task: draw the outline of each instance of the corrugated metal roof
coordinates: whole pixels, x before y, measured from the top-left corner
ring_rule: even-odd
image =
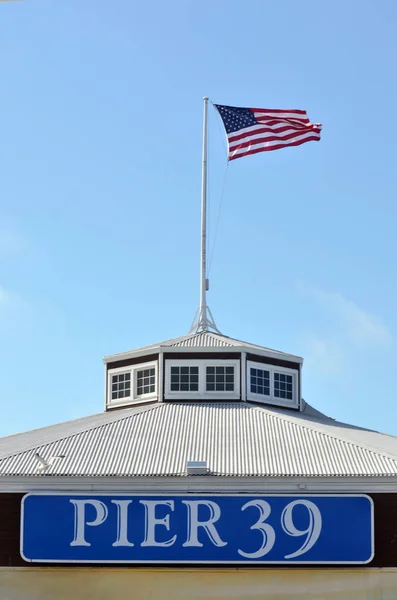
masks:
[[[206,332],[195,333],[182,336],[135,349],[130,351],[120,353],[108,356],[104,358],[105,362],[137,353],[141,354],[144,352],[150,353],[162,348],[171,348],[175,347],[186,348],[244,348],[248,350],[252,349],[253,351],[262,352],[281,357],[295,358],[298,360],[302,360],[300,357],[264,347],[239,340],[211,332],[205,331]]]
[[[203,333],[194,334],[177,339],[167,345],[171,347],[201,347],[199,348],[208,347],[235,347],[236,345],[235,340],[229,339],[224,336],[207,332],[201,332]]]
[[[3,457],[0,461],[0,475],[39,475],[36,453],[51,463],[52,457],[60,457],[45,471],[45,475],[70,476],[126,476],[185,476],[187,460],[206,460],[213,476],[397,476],[397,454],[381,451],[383,435],[369,432],[369,443],[365,444],[366,431],[325,419],[306,417],[300,413],[241,403],[175,403],[157,404],[147,408],[121,410],[117,413],[108,413],[97,423],[79,421],[77,426],[71,421],[69,435],[66,426],[59,438],[59,429],[47,434],[47,442],[43,443],[44,430],[38,430],[34,446],[35,432],[31,433],[24,451],[15,452],[15,440],[8,438],[10,453],[6,457],[7,438],[2,442]],[[362,441],[355,441],[355,435]]]

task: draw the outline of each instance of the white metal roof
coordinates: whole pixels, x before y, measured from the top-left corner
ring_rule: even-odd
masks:
[[[397,476],[397,438],[336,422],[314,411],[296,412],[245,403],[180,403],[174,402],[124,409],[0,439],[0,476],[21,476],[120,477],[185,476],[187,460],[206,460],[212,476],[301,476],[306,477]],[[36,453],[51,464],[44,472],[40,472]]]
[[[178,348],[215,351],[225,349],[230,349],[230,351],[250,351],[287,360],[291,360],[300,363],[304,361],[301,357],[238,340],[221,334],[206,331],[204,332],[194,333],[149,345],[132,350],[108,356],[104,358],[104,363],[131,357],[158,352],[159,350],[176,351]]]

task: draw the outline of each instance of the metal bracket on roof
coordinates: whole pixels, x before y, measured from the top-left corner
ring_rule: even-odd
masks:
[[[192,324],[190,328],[189,333],[198,333],[208,331],[212,331],[216,333],[221,334],[219,330],[216,325],[210,309],[207,305],[199,307],[195,314]]]

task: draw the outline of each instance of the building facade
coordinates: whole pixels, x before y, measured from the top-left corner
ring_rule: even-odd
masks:
[[[105,409],[100,414],[0,439],[0,600],[66,599],[113,600],[132,598],[168,600],[185,598],[299,600],[393,600],[397,597],[397,438],[335,421],[306,403],[301,396],[303,358],[240,341],[207,330],[105,358]]]

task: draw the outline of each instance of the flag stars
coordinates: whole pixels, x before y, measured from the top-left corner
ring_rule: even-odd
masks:
[[[221,117],[224,123],[225,129],[228,134],[239,130],[243,128],[250,127],[257,124],[257,122],[252,112],[247,108],[223,106],[219,105],[215,105],[219,111]]]

